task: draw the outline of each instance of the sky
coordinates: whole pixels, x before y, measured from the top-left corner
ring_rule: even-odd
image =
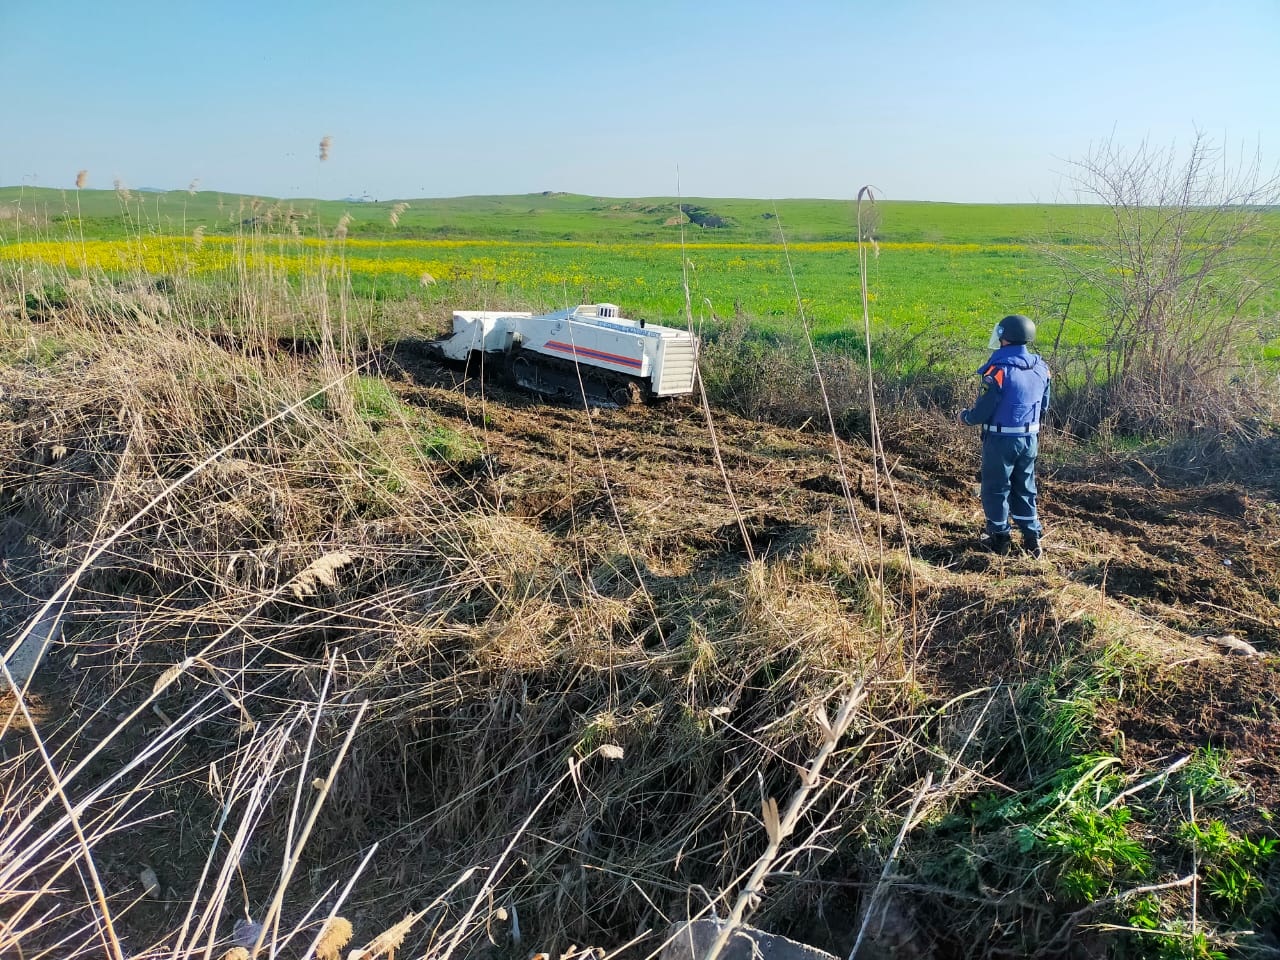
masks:
[[[968,202],[1070,202],[1073,166],[1109,140],[1129,150],[1144,142],[1178,152],[1200,133],[1234,157],[1260,155],[1267,170],[1280,164],[1280,0],[1023,0],[1016,2],[905,0],[700,0],[564,0],[365,0],[361,3],[302,0],[0,0],[0,87],[4,92],[0,186],[73,187],[78,170],[88,170],[88,186],[214,190],[294,197],[399,199],[556,191],[615,197],[851,197],[866,183],[887,199]],[[331,137],[328,160],[318,159],[320,139]]]

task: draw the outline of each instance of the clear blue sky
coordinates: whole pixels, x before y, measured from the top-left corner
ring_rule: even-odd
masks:
[[[197,177],[203,189],[329,198],[365,193],[383,199],[557,190],[607,196],[673,195],[679,183],[684,196],[848,197],[870,182],[890,199],[1010,202],[1067,200],[1060,175],[1102,139],[1186,146],[1198,129],[1232,150],[1260,148],[1268,169],[1280,161],[1280,0],[1106,0],[1001,2],[908,0],[561,2],[490,0],[332,2],[289,0],[0,0],[0,88],[5,92],[0,184],[71,187],[79,169],[89,170],[89,186],[184,188]],[[316,159],[324,135],[334,140],[329,161]]]

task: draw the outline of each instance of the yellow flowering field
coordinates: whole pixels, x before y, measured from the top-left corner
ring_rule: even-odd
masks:
[[[459,308],[474,308],[478,287],[487,305],[547,307],[598,300],[618,302],[628,314],[679,323],[683,317],[685,272],[696,316],[725,316],[741,310],[765,329],[794,329],[801,311],[819,334],[841,330],[861,318],[856,243],[831,241],[782,244],[754,242],[716,243],[547,241],[525,242],[478,239],[327,239],[292,236],[142,236],[119,239],[49,239],[0,245],[0,261],[45,265],[67,271],[155,277],[234,277],[246,269],[300,279],[305,276],[348,279],[356,293],[383,298],[423,297]],[[1057,274],[1035,249],[1016,243],[880,243],[869,253],[873,322],[914,330],[945,330],[965,335],[981,333],[994,313],[1050,296]]]

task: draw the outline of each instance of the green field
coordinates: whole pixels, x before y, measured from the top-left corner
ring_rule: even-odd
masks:
[[[613,199],[561,194],[377,202],[295,201],[186,191],[164,193],[0,188],[0,261],[43,263],[58,270],[234,278],[243,265],[264,266],[297,280],[318,274],[346,277],[355,295],[374,300],[418,300],[435,308],[522,307],[549,309],[580,302],[615,301],[630,315],[683,324],[685,265],[696,323],[742,314],[763,334],[798,334],[801,307],[819,342],[840,342],[862,324],[855,204],[833,200],[685,199],[686,222],[682,223],[676,198]],[[1077,288],[1064,321],[1067,298],[1055,257],[1087,249],[1106,230],[1108,210],[1094,206],[941,204],[887,201],[863,206],[863,216],[874,223],[867,284],[874,331],[980,346],[994,319],[1008,312],[1028,312],[1065,345],[1094,345],[1104,306],[1099,290]],[[1280,311],[1280,292],[1270,288],[1253,306],[1268,316]],[[1271,211],[1264,241],[1280,237],[1280,212]]]

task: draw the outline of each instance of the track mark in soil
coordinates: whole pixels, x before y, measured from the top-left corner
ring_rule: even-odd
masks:
[[[801,525],[776,517],[747,517],[744,522],[752,551],[757,558],[769,555],[790,554],[812,543],[814,539],[814,528]],[[746,552],[741,528],[736,521],[722,526],[715,531],[715,539],[724,545],[726,552],[745,556]]]

